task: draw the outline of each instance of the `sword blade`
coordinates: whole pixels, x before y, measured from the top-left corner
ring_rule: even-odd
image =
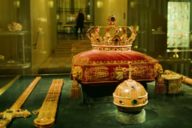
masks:
[[[0,95],[2,95],[9,87],[15,83],[15,81],[17,81],[20,77],[20,75],[18,75],[15,77],[8,83],[1,88],[0,89]]]
[[[34,88],[40,80],[42,78],[39,76],[35,78],[25,90],[16,101],[11,107],[10,109],[19,109],[28,97]]]

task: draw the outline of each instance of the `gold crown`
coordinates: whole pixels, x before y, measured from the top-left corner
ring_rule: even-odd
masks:
[[[109,18],[109,22],[107,26],[94,26],[89,28],[87,32],[87,35],[91,42],[92,48],[94,49],[110,51],[111,50],[117,50],[115,51],[121,50],[119,51],[131,50],[131,47],[133,42],[136,38],[137,34],[137,27],[133,26],[117,26],[116,24],[116,20],[113,16]]]

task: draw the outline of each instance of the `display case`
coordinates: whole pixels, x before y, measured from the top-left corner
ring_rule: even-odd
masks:
[[[27,40],[29,33],[28,31],[21,31],[17,32],[3,31],[4,32],[0,32],[0,37],[2,41],[0,42],[2,47],[0,49],[0,68],[4,68],[2,69],[9,68],[29,68],[30,66],[30,45],[31,44],[27,43]]]
[[[31,44],[30,15],[30,3],[29,1],[21,0],[11,0],[7,1],[5,0],[0,2],[0,16],[1,14],[0,21],[0,46],[1,44],[0,51],[0,72],[2,73],[6,73],[9,71],[7,70],[15,71],[12,69],[17,69],[21,70],[30,68],[31,64]]]
[[[84,26],[85,28],[84,32],[85,31],[93,24],[93,0],[57,0],[57,30],[58,34],[70,35],[74,33],[75,31],[75,23],[76,17],[80,9],[81,10],[82,10],[85,16]]]

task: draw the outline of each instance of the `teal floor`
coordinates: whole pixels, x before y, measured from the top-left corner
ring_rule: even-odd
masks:
[[[73,100],[69,98],[71,81],[69,75],[61,76],[42,76],[42,79],[39,84],[38,84],[22,107],[23,109],[27,109],[32,112],[39,109],[46,95],[52,80],[56,78],[62,78],[66,81],[62,89],[62,93],[60,99],[55,124],[52,128],[177,128],[192,128],[192,88],[187,86],[183,85],[182,90],[183,88],[184,93],[183,95],[171,96],[163,95],[159,96],[154,94],[154,83],[148,83],[149,101],[148,105],[145,107],[146,113],[146,121],[141,124],[127,125],[119,123],[116,119],[117,110],[111,101],[113,100],[112,96],[107,96],[98,98],[94,98],[90,104],[83,104],[81,99],[77,100]],[[0,112],[1,112],[10,107],[27,86],[32,81],[34,77],[26,76],[27,77],[22,77],[13,84],[5,93],[0,96]],[[17,118],[12,121],[8,128],[34,128],[33,121],[37,116],[33,114],[28,118]],[[0,84],[4,84],[9,79],[0,78]]]

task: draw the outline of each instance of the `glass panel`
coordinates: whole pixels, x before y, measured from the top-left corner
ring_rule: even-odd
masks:
[[[168,31],[167,36],[168,34],[168,40],[167,42],[168,48],[179,48],[183,47],[188,48],[189,46],[189,42],[190,24],[190,3],[188,2],[168,2]]]
[[[29,10],[30,2],[25,0],[3,0],[5,1],[1,1],[0,8],[0,46],[1,44],[0,51],[0,70],[5,69],[26,69],[30,68],[31,64],[31,51],[30,30],[30,15]]]
[[[84,24],[85,30],[83,31],[86,31],[89,26],[93,24],[93,0],[57,0],[57,29],[58,35],[64,36],[64,38],[66,37],[68,39],[72,37],[73,38],[75,31],[75,23],[76,17],[80,9],[82,10],[85,16],[85,19]]]

